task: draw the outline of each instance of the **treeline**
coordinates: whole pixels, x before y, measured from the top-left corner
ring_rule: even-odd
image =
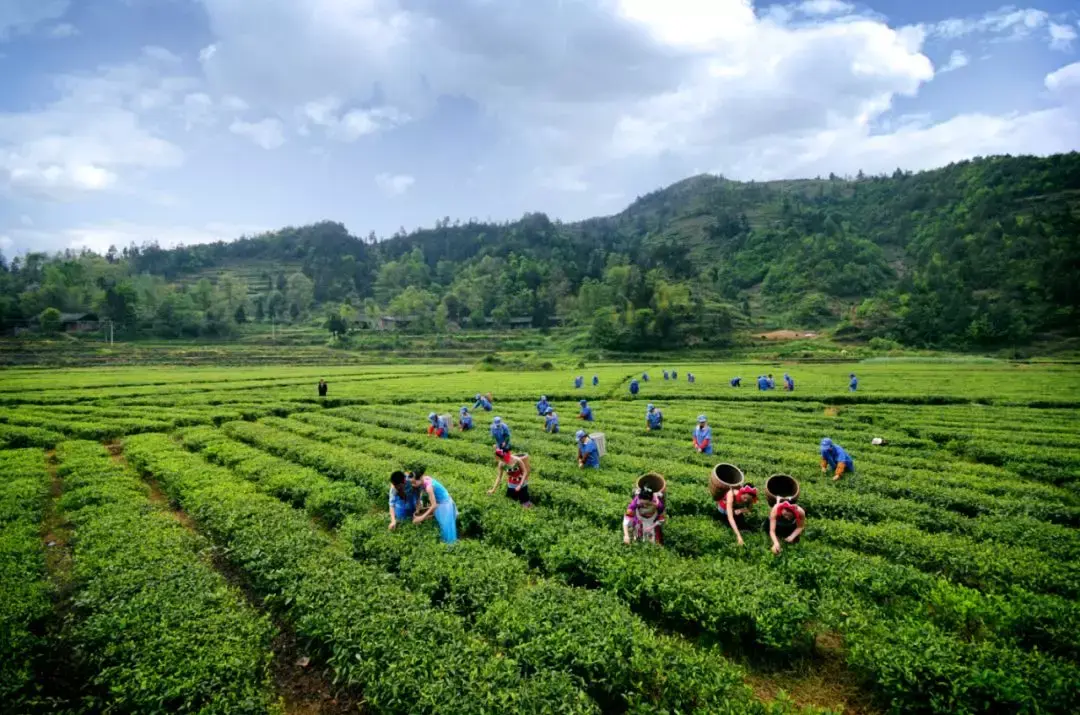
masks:
[[[341,224],[327,222],[214,244],[164,250],[152,242],[98,256],[91,253],[23,256],[0,269],[0,318],[8,325],[33,319],[48,306],[63,311],[94,310],[135,332],[224,335],[244,321],[324,319],[338,333],[393,317],[398,328],[421,332],[527,323],[543,328],[557,322],[581,326],[597,346],[621,350],[725,344],[740,325],[800,328],[835,327],[839,336],[896,341],[908,345],[960,348],[1024,344],[1040,333],[1076,335],[1080,319],[1080,153],[1043,157],[996,157],[962,162],[931,172],[757,183],[700,175],[642,197],[618,215],[566,225],[535,213],[505,224],[440,220],[433,228],[398,233],[383,241],[352,237]],[[275,265],[253,277],[245,265]],[[215,281],[189,279],[202,273],[218,275]]]

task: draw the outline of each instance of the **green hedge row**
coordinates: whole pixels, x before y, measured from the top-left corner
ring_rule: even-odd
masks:
[[[41,536],[41,526],[48,494],[49,476],[46,469],[44,454],[39,448],[0,451],[0,702],[17,712],[22,702],[34,694],[34,664],[41,645],[38,626],[51,612],[50,590],[46,578],[45,548]]]
[[[596,706],[566,674],[549,672],[523,677],[520,664],[467,632],[460,618],[431,607],[427,597],[412,595],[384,573],[358,563],[339,549],[301,514],[220,467],[213,467],[162,435],[141,435],[126,441],[126,455],[137,467],[153,474],[210,537],[227,550],[230,560],[250,578],[252,588],[292,623],[296,631],[333,669],[338,683],[361,689],[368,707],[375,712],[426,713],[489,713],[498,711],[532,713],[597,712]]]
[[[273,627],[266,616],[260,614],[207,563],[204,554],[207,544],[160,507],[150,505],[148,490],[136,473],[113,461],[105,448],[96,442],[64,442],[56,449],[65,488],[59,507],[75,531],[71,543],[73,554],[73,605],[66,630],[76,668],[85,672],[91,689],[81,699],[90,709],[114,712],[163,713],[266,713],[274,708],[269,675]]]

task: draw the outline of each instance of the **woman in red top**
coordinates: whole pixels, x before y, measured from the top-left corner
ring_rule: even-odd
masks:
[[[498,461],[497,473],[495,483],[487,494],[494,494],[498,487],[504,472],[507,479],[507,487],[506,496],[520,503],[526,508],[532,508],[528,487],[528,480],[530,473],[528,455],[514,455],[508,450],[496,448],[495,455]]]
[[[726,518],[729,525],[737,537],[737,544],[742,547],[744,543],[740,530],[740,525],[745,526],[744,516],[750,512],[758,500],[757,489],[750,485],[746,485],[738,489],[730,488],[715,502],[719,513]]]
[[[772,508],[769,519],[769,532],[772,543],[772,552],[777,555],[781,553],[780,537],[790,544],[796,544],[805,526],[806,515],[804,510],[799,506],[787,501],[780,501]]]

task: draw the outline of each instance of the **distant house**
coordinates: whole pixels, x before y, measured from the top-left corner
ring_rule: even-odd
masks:
[[[100,327],[100,322],[98,316],[93,313],[60,313],[60,321],[64,332],[74,333],[98,330]],[[39,324],[45,311],[43,311],[35,317],[35,321]]]

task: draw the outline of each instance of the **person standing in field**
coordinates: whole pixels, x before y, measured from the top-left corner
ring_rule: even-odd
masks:
[[[542,416],[546,415],[549,405],[548,401],[546,396],[541,396],[540,400],[536,403],[536,407],[538,415]]]
[[[549,407],[545,417],[545,432],[551,434],[555,434],[559,433],[559,419],[557,414],[553,408]]]
[[[577,376],[574,381],[574,388],[579,389],[583,388],[584,380],[583,376]]]
[[[827,469],[835,469],[833,481],[838,481],[845,472],[850,472],[854,473],[855,469],[852,457],[840,446],[833,443],[831,439],[826,437],[822,439],[820,444],[821,470],[823,474],[827,474]]]
[[[853,392],[857,391],[858,385],[858,380],[855,374],[851,373],[849,376],[850,381],[849,384],[849,391]]]
[[[667,370],[663,370],[663,377],[664,381],[668,381],[670,377],[670,375],[668,371]]]
[[[730,381],[731,387],[736,388],[741,387],[741,377],[733,377]]]
[[[578,418],[589,422],[594,421],[593,411],[586,400],[579,400],[580,410]]]
[[[767,375],[767,390],[771,390],[775,389],[775,381],[771,373]]]
[[[693,433],[694,447],[698,453],[710,455],[713,453],[713,449],[711,439],[711,428],[707,423],[706,415],[703,414],[698,417],[698,424]]]
[[[514,455],[510,452],[496,448],[495,455],[498,462],[496,479],[492,488],[488,492],[489,496],[495,493],[505,472],[507,480],[506,497],[518,502],[525,508],[532,508],[528,487],[528,479],[531,472],[528,460],[528,455]]]
[[[651,488],[646,486],[642,488],[633,495],[624,515],[623,523],[624,543],[629,545],[632,540],[650,541],[659,545],[663,544],[662,527],[665,517],[665,510],[662,498],[659,494],[654,494]]]
[[[636,396],[639,391],[639,384],[636,379],[632,379],[629,384],[629,391],[632,396]]]
[[[598,447],[595,443],[584,430],[579,430],[576,434],[576,439],[578,443],[578,460],[579,468],[590,467],[598,470],[600,466],[600,459]]]
[[[768,382],[767,377],[763,375],[759,375],[757,379],[757,384],[759,391],[766,391],[768,388]]]
[[[425,494],[428,498],[427,507],[417,512],[413,518],[413,524],[419,524],[433,516],[438,524],[441,539],[444,543],[451,544],[457,542],[457,530],[456,526],[457,512],[456,504],[443,485],[433,478],[425,475],[425,467],[417,466],[410,470],[409,478],[412,488],[419,494]]]
[[[663,419],[663,415],[661,411],[656,409],[654,405],[650,403],[647,407],[646,417],[647,429],[650,431],[658,431],[662,429]]]
[[[648,382],[649,380],[649,376],[647,372],[646,372],[642,374],[642,382]]]
[[[594,375],[592,379],[592,384],[594,387],[599,385],[599,379],[598,375]]]
[[[481,408],[489,412],[493,410],[491,394],[483,395],[478,393],[475,397],[475,403],[474,401],[473,409]]]
[[[740,529],[746,528],[745,517],[750,512],[758,500],[758,491],[751,485],[747,484],[738,489],[730,488],[726,489],[720,499],[716,500],[717,509],[720,515],[726,518],[728,524],[737,537],[737,545],[744,546],[744,541]]]
[[[417,500],[417,495],[411,484],[407,481],[405,473],[401,471],[395,471],[390,475],[389,506],[390,519],[389,530],[395,529],[398,521],[404,521],[413,517]]]
[[[673,381],[678,379],[678,375],[677,371],[673,369],[671,373]]]
[[[511,435],[509,427],[502,421],[501,417],[496,416],[493,420],[490,430],[491,435],[495,441],[495,447],[508,451],[511,449]]]
[[[474,425],[472,416],[465,405],[460,408],[459,429],[464,432],[472,430]]]
[[[792,377],[787,373],[784,374],[785,388],[788,391],[794,391],[794,382]]]
[[[433,412],[428,415],[429,423],[428,434],[445,439],[449,437],[450,426],[444,418]]]
[[[324,379],[320,379],[318,386],[318,393],[319,397],[326,397],[328,389],[328,385]]]
[[[787,501],[779,501],[771,510],[768,524],[769,534],[772,544],[771,550],[775,555],[779,555],[781,551],[780,538],[789,544],[797,543],[804,528],[806,519],[805,511],[799,506]]]

